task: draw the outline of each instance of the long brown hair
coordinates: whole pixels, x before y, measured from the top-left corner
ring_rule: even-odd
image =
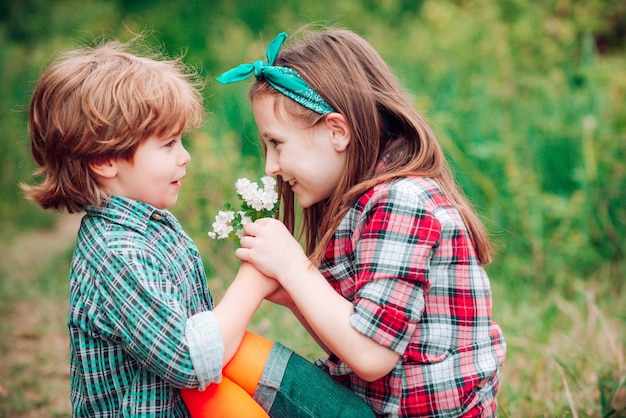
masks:
[[[387,64],[367,41],[349,30],[328,29],[323,31],[300,31],[292,38],[300,41],[288,43],[279,53],[275,65],[292,68],[339,113],[345,117],[351,129],[351,141],[347,149],[347,165],[334,194],[324,201],[302,210],[302,232],[305,238],[307,252],[316,266],[323,259],[325,250],[339,224],[353,203],[366,191],[377,184],[406,176],[421,176],[433,179],[459,212],[467,228],[480,262],[485,265],[491,261],[492,249],[486,229],[472,208],[468,200],[456,183],[437,139],[425,121],[412,106],[405,91]],[[274,94],[287,111],[313,125],[324,118],[280,94],[261,78],[251,86],[249,94],[251,100],[264,94]],[[282,219],[294,233],[295,210],[293,192],[279,183],[279,192],[283,204]]]

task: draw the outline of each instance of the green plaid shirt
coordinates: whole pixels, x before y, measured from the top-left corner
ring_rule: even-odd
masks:
[[[114,196],[102,207],[87,207],[78,235],[70,273],[69,326],[71,349],[71,396],[74,416],[105,417],[131,416],[152,417],[185,417],[189,415],[177,388],[186,387],[203,387],[212,382],[220,381],[223,356],[223,346],[219,329],[212,313],[213,300],[207,285],[204,269],[197,247],[172,214],[143,203]]]

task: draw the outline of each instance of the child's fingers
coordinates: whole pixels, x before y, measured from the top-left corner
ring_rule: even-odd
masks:
[[[235,250],[235,256],[241,261],[245,262],[249,262],[250,260],[250,249],[248,248],[240,247]]]

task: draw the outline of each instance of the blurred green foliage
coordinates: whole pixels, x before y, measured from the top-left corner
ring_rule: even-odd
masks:
[[[132,38],[134,33],[146,34],[146,41],[172,55],[182,55],[207,80],[206,103],[210,114],[204,127],[188,138],[193,158],[180,201],[174,210],[207,257],[208,276],[228,278],[233,267],[232,248],[223,242],[208,242],[206,236],[214,215],[227,199],[234,200],[234,181],[240,176],[260,177],[262,170],[255,129],[246,95],[246,83],[224,86],[213,81],[218,74],[238,64],[263,58],[267,43],[280,31],[292,32],[304,24],[312,23],[349,28],[367,38],[396,71],[419,109],[435,129],[459,181],[484,219],[500,250],[489,271],[495,283],[498,298],[494,308],[505,318],[510,309],[527,307],[530,289],[553,291],[567,299],[580,297],[582,287],[601,285],[600,298],[623,295],[626,223],[626,3],[620,0],[422,0],[320,0],[313,2],[265,0],[254,1],[148,0],[25,0],[0,3],[0,146],[0,227],[8,237],[26,228],[50,224],[54,218],[24,200],[16,184],[30,179],[34,166],[30,158],[26,123],[30,91],[40,72],[55,51],[103,37]],[[617,394],[615,382],[623,378],[623,367],[614,377],[602,367],[601,392],[609,386]],[[624,325],[624,304],[614,312]],[[550,317],[553,304],[545,307],[543,319]],[[604,400],[601,413],[611,412]]]
[[[465,1],[347,0],[307,2],[250,1],[182,1],[28,0],[0,4],[0,103],[5,111],[0,114],[2,178],[0,182],[0,212],[8,231],[24,226],[49,223],[50,217],[22,199],[16,183],[26,180],[34,167],[29,156],[26,123],[29,95],[35,79],[54,51],[105,37],[131,38],[134,33],[145,33],[147,42],[171,55],[185,55],[185,60],[197,68],[207,81],[206,104],[212,115],[203,130],[209,135],[236,141],[243,156],[258,157],[256,134],[245,92],[246,83],[225,87],[214,82],[215,76],[238,63],[262,58],[267,42],[280,30],[290,32],[309,22],[350,28],[369,40],[396,71],[413,96],[417,106],[433,124],[462,184],[498,241],[507,265],[493,264],[498,273],[541,284],[562,284],[570,274],[592,276],[601,265],[623,261],[626,218],[625,184],[626,122],[624,99],[626,85],[624,40],[626,7],[622,1],[575,1],[481,0]],[[610,279],[620,282],[623,269]]]

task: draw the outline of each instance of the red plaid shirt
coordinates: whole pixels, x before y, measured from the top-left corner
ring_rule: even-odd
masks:
[[[380,416],[495,416],[499,366],[504,362],[505,343],[499,327],[491,319],[491,293],[488,277],[477,260],[474,248],[459,214],[432,180],[416,176],[379,185],[368,191],[355,203],[341,223],[328,247],[320,269],[334,289],[355,304],[350,324],[360,332],[401,355],[394,369],[386,376],[374,382],[366,382],[353,373],[346,364],[334,356],[320,362],[334,378],[343,382],[367,401]]]

